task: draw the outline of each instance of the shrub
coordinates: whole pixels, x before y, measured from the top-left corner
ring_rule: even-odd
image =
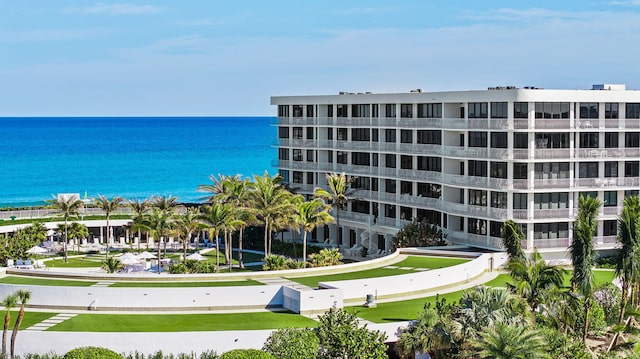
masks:
[[[325,248],[325,249],[320,250],[320,252],[316,254],[312,254],[308,257],[310,257],[311,266],[314,267],[332,266],[341,264],[342,256],[338,248],[329,249]]]
[[[64,355],[64,359],[123,359],[122,355],[108,349],[99,347],[79,347],[81,348],[76,348],[68,352]]]
[[[174,264],[169,267],[169,273],[172,274],[183,274],[187,273],[187,269],[185,265],[181,263],[177,263],[179,264]]]
[[[446,245],[445,236],[439,226],[429,223],[425,220],[420,221],[416,219],[412,222],[405,225],[396,235],[393,240],[393,248],[417,247],[440,246]]]
[[[267,339],[263,347],[264,351],[280,359],[294,359],[301,358],[310,359],[317,358],[319,347],[319,340],[316,334],[312,329],[306,328],[285,328],[272,332]]]
[[[273,359],[275,358],[268,353],[255,349],[237,349],[227,352],[223,353],[220,357],[220,359]]]

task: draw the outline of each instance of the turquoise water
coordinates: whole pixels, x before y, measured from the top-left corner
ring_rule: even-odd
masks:
[[[102,193],[109,197],[116,195],[128,198],[145,198],[152,195],[173,195],[186,202],[198,200],[203,194],[196,191],[198,184],[208,183],[210,174],[241,175],[247,177],[267,171],[274,173],[271,162],[276,156],[276,149],[270,147],[276,131],[270,125],[272,117],[155,117],[79,118],[0,118],[0,206],[15,206],[37,204],[57,193],[78,193],[92,197]]]

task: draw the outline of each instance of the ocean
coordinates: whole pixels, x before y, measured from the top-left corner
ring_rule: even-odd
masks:
[[[263,174],[266,169],[271,174],[276,173],[270,162],[277,157],[276,149],[270,146],[276,136],[271,117],[50,117],[44,118],[0,118],[0,207],[36,205],[58,193],[79,193],[83,198],[86,193],[89,198],[102,194],[109,197],[144,198],[155,195],[172,195],[184,202],[195,202],[205,194],[195,191],[199,184],[210,183],[209,174],[240,175],[247,177]]]

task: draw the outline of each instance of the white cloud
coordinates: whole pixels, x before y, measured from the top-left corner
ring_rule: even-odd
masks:
[[[610,5],[625,6],[640,6],[640,0],[616,0],[618,1],[613,1],[609,2]]]
[[[120,15],[145,14],[152,14],[162,11],[159,7],[151,5],[142,5],[122,3],[106,4],[108,3],[96,3],[96,4],[82,8],[67,9],[65,12],[69,12],[87,14],[97,14]]]

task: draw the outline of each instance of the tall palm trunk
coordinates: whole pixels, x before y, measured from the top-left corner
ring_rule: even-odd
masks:
[[[161,244],[162,236],[160,235],[158,235],[157,245],[158,249],[157,262],[157,272],[160,276],[161,272]]]
[[[183,262],[186,262],[187,251],[188,241],[190,241],[191,237],[191,232],[188,232],[185,239],[184,238],[183,247]]]
[[[138,253],[139,255],[141,251],[140,248],[141,236],[141,232],[142,231],[138,230],[137,242],[138,248]]]
[[[109,239],[110,235],[109,216],[107,216],[106,227],[106,247],[105,260],[108,260],[109,254],[109,249],[110,243]]]
[[[243,250],[242,252],[243,246],[243,229],[244,228],[240,227],[239,236],[239,244],[238,251],[239,267],[242,269],[244,269],[243,257]]]
[[[8,358],[7,351],[7,345],[6,347],[7,341],[7,337],[10,320],[10,312],[8,308],[7,308],[4,319],[4,323],[2,341],[2,355],[3,359],[7,359]]]
[[[306,262],[307,254],[307,231],[304,231],[303,229],[303,262]]]
[[[589,324],[589,315],[591,303],[590,300],[592,299],[589,297],[585,297],[584,308],[585,321],[582,335],[583,343],[584,341],[586,344],[586,339],[588,334]]]
[[[68,232],[67,223],[68,219],[65,215],[65,233],[64,252],[64,259],[65,263],[68,262],[68,255],[67,251],[68,245]]]
[[[265,218],[265,224],[264,229],[265,233],[264,234],[264,253],[265,257],[268,256],[269,252],[268,251],[269,246],[268,245],[268,229],[269,227],[268,218]]]
[[[24,316],[24,310],[25,305],[24,302],[21,306],[21,307],[12,332],[10,346],[10,354],[11,358],[14,358],[15,341]]]
[[[219,271],[219,252],[218,239],[219,231],[216,230],[215,233],[215,240],[216,258],[216,273],[220,272]]]

